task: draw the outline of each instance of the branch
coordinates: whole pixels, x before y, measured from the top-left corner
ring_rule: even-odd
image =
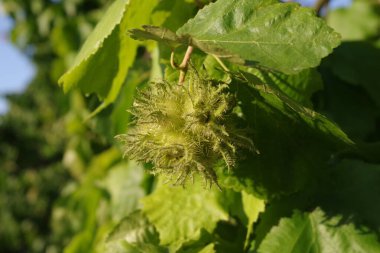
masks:
[[[195,0],[194,2],[198,8],[198,9],[202,9],[204,6],[204,4],[199,0]]]

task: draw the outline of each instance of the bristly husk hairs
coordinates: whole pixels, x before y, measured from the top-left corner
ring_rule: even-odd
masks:
[[[235,167],[239,149],[246,149],[258,152],[252,140],[247,135],[247,131],[236,127],[237,115],[232,111],[236,105],[235,96],[230,92],[227,83],[216,83],[199,76],[195,69],[189,68],[188,76],[183,85],[164,81],[152,82],[150,86],[138,94],[131,109],[134,120],[128,133],[116,136],[124,145],[124,156],[137,161],[153,164],[152,174],[164,174],[176,185],[184,185],[188,179],[193,180],[196,173],[204,178],[205,186],[216,184],[220,189],[214,167],[221,159],[229,170]]]

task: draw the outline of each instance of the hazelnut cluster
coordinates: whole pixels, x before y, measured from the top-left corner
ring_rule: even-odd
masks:
[[[236,128],[237,116],[233,111],[236,104],[234,95],[228,92],[228,86],[222,83],[217,84],[199,77],[197,73],[193,71],[183,85],[179,85],[165,81],[153,83],[135,99],[131,112],[134,116],[133,126],[127,134],[117,136],[125,145],[125,155],[130,159],[154,164],[152,173],[165,174],[177,185],[184,185],[188,178],[193,179],[194,174],[199,173],[210,186],[214,183],[219,187],[214,169],[215,165],[222,160],[229,170],[235,165],[239,148],[255,150],[252,140],[246,136],[248,131]]]

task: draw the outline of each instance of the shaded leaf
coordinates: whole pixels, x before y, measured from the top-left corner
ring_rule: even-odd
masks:
[[[228,173],[223,168],[217,170],[219,182],[222,186],[230,187],[237,191],[245,190],[250,193],[258,194],[264,197],[271,197],[275,195],[291,193],[309,186],[314,182],[316,177],[320,176],[327,167],[333,157],[340,151],[353,148],[353,143],[340,128],[324,116],[296,103],[280,92],[265,85],[257,83],[257,78],[247,76],[252,80],[247,80],[249,84],[233,80],[230,86],[235,88],[238,98],[241,102],[242,115],[246,118],[252,131],[252,139],[260,153],[259,155],[246,154],[246,159],[241,161],[235,169]]]
[[[154,40],[163,43],[167,44],[169,47],[174,48],[178,46],[185,41],[176,35],[175,33],[168,29],[155,26],[144,25],[143,28],[144,30],[139,29],[135,29],[129,30],[129,31],[131,38],[139,40]]]
[[[364,88],[356,85],[352,85],[343,81],[331,73],[324,72],[324,76],[325,88],[323,94],[323,108],[319,109],[330,118],[339,124],[340,127],[354,140],[366,140],[371,134],[375,132],[376,124],[376,118],[380,116],[380,112],[376,106],[376,105]]]
[[[352,42],[345,42],[339,47],[334,52],[330,57],[328,57],[326,62],[333,72],[336,75],[341,79],[349,83],[363,86],[379,107],[380,105],[380,80],[378,77],[378,73],[380,73],[380,66],[379,62],[380,56],[380,48],[377,47],[367,42],[354,41]],[[365,59],[365,64],[361,61],[357,59]]]
[[[307,69],[293,75],[286,75],[281,73],[264,71],[257,69],[249,68],[248,71],[254,74],[260,78],[263,82],[269,85],[275,86],[296,102],[305,106],[312,108],[311,98],[314,93],[319,90],[323,89],[323,83],[322,79],[320,75],[316,69]]]
[[[126,83],[122,88],[116,101],[115,101],[113,109],[110,118],[109,118],[107,114],[106,123],[109,130],[109,120],[111,118],[113,128],[111,134],[112,139],[115,135],[124,133],[127,131],[129,123],[132,119],[130,112],[128,111],[132,106],[135,94],[138,88],[146,84],[148,77],[149,72],[144,72],[139,69],[132,69],[129,73]]]
[[[157,5],[152,14],[152,22],[155,26],[146,25],[142,26],[143,30],[141,29],[133,29],[129,31],[132,38],[139,40],[154,40],[165,44],[172,48],[172,49],[182,44],[187,44],[187,39],[182,37],[177,36],[175,32],[173,32],[183,25],[186,21],[194,15],[195,5],[183,0],[174,1],[170,0],[161,0]]]
[[[165,27],[162,29],[167,29],[171,31],[178,39],[181,44],[187,44],[187,41],[182,41],[183,39],[178,37],[174,32],[196,14],[197,9],[194,1],[184,0],[178,0],[174,1],[170,0],[161,0],[157,5],[154,10],[151,17],[152,25],[160,27]],[[169,65],[169,61],[171,53],[175,48],[176,53],[174,56],[175,61],[179,63],[182,59],[181,56],[183,56],[185,47],[177,47],[179,46],[176,41],[173,45],[165,43],[160,43],[158,44],[160,59],[160,63],[163,64]],[[168,68],[172,67],[168,66]]]
[[[329,216],[341,213],[343,222],[351,222],[359,226],[364,225],[371,228],[379,234],[380,232],[380,217],[378,214],[380,211],[380,201],[378,201],[380,194],[380,165],[365,162],[358,160],[348,159],[344,159],[335,166],[331,171],[332,173],[324,179],[328,182],[319,192],[321,196],[321,205],[325,211]],[[379,154],[379,148],[376,153]]]
[[[183,251],[178,251],[178,253],[216,253],[215,248],[214,250],[215,245],[212,243],[208,244],[207,246],[199,248],[200,247],[191,247],[190,249]]]
[[[189,19],[195,15],[197,10],[196,6],[193,1],[183,0],[178,0],[174,1],[170,0],[161,0],[157,5],[152,15],[152,23],[157,26],[161,26],[169,29],[175,31],[183,25]]]
[[[213,234],[214,238],[213,243],[214,241],[216,252],[220,253],[239,252],[244,252],[244,243],[247,231],[245,226],[235,219],[232,218],[228,221],[220,221],[217,226]]]

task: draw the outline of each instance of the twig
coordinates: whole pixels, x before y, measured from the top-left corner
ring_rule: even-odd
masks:
[[[206,5],[199,0],[196,0],[194,1],[195,5],[199,8],[197,9],[201,9]]]
[[[171,66],[175,69],[179,69],[180,70],[180,74],[178,82],[179,85],[182,85],[185,79],[185,78],[187,71],[188,64],[190,60],[191,55],[193,51],[193,47],[192,46],[188,46],[187,50],[182,61],[180,65],[177,65],[174,60],[174,51],[172,51],[170,59]]]
[[[331,0],[318,0],[315,5],[314,7],[318,16],[322,15],[321,14],[321,11],[323,7],[328,5],[330,1]]]
[[[180,69],[186,69],[192,53],[193,52],[193,48],[192,46],[188,46],[188,47],[182,62],[179,66]]]
[[[170,63],[173,69],[178,69],[178,65],[175,63],[174,56],[174,50],[172,50],[170,58]]]

